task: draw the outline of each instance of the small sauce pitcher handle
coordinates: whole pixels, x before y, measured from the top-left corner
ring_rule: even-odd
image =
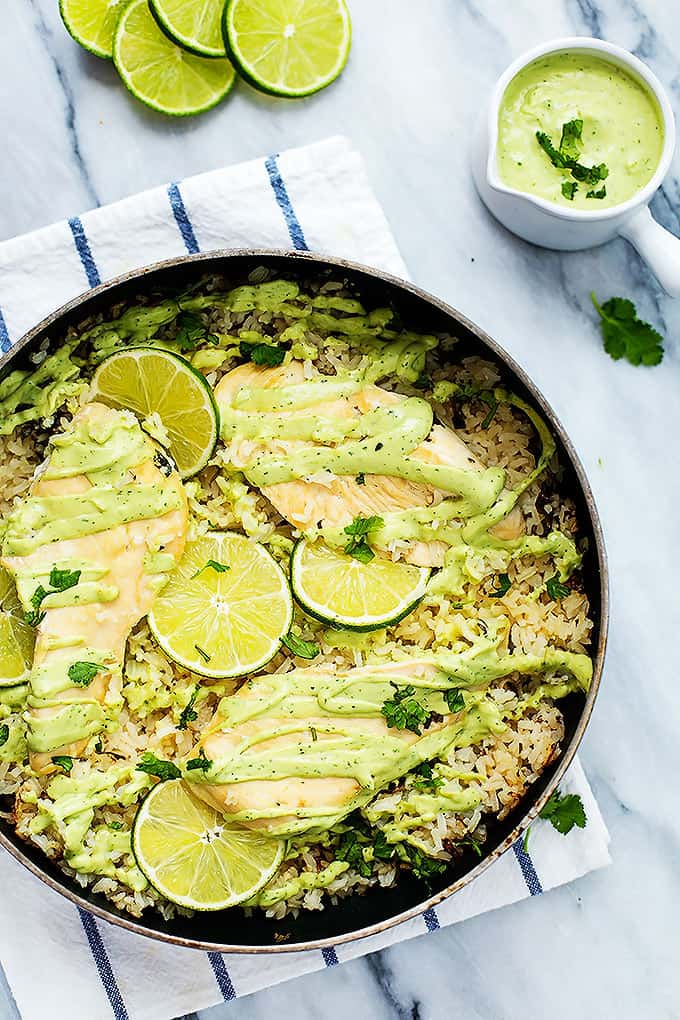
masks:
[[[644,206],[620,226],[619,233],[632,244],[649,267],[668,294],[674,297],[680,297],[680,239],[667,230],[654,220],[648,206]]]

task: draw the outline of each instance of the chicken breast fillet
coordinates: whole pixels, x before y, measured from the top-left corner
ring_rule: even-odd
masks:
[[[262,486],[261,491],[289,523],[305,533],[313,533],[319,528],[342,529],[358,516],[369,516],[421,507],[435,507],[451,494],[421,483],[390,475],[365,474],[361,482],[353,475],[329,475],[321,480],[297,480]],[[263,368],[249,363],[238,366],[221,379],[214,392],[219,405],[230,408],[238,392],[249,388],[274,389],[305,384],[304,366],[297,360],[275,368]],[[367,383],[362,389],[347,396],[328,398],[311,407],[275,412],[279,419],[313,415],[330,420],[359,418],[368,412],[404,401],[404,396]],[[434,424],[427,438],[410,456],[429,464],[442,465],[480,473],[486,469],[454,431],[440,424]],[[310,445],[301,440],[224,437],[230,464],[239,469],[247,469],[256,457],[266,454],[273,456],[290,456]],[[411,541],[403,559],[421,566],[442,566],[447,546],[443,541]],[[515,507],[504,520],[491,529],[492,534],[501,539],[518,539],[524,532],[524,518],[519,508]],[[378,532],[373,542],[379,547],[380,537]]]
[[[41,773],[54,770],[53,756],[80,756],[91,736],[105,728],[108,710],[120,704],[121,673],[127,637],[134,626],[149,610],[169,571],[183,554],[187,527],[187,506],[181,481],[173,464],[157,444],[146,435],[133,415],[92,402],[79,411],[65,432],[53,438],[49,456],[39,471],[28,496],[9,518],[0,563],[15,576],[22,604],[37,622],[34,661],[29,679],[28,740],[32,768]],[[76,734],[78,738],[59,741],[59,736]]]

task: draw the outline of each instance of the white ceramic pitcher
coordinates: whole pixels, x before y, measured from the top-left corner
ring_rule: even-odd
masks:
[[[485,117],[481,118],[473,153],[473,174],[480,196],[494,216],[510,230],[526,240],[544,247],[562,250],[577,250],[599,245],[620,234],[632,243],[667,292],[680,297],[680,240],[656,222],[649,211],[649,203],[667,174],[675,149],[675,120],[667,94],[658,79],[644,63],[627,51],[604,41],[587,37],[567,37],[550,41],[525,53],[509,66],[496,83]],[[663,123],[664,145],[657,170],[647,184],[626,202],[601,210],[572,210],[507,186],[500,178],[497,165],[497,144],[499,108],[508,83],[527,65],[546,54],[565,52],[594,52],[641,80],[656,98]]]

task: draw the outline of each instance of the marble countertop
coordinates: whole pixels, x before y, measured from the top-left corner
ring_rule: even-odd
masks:
[[[325,93],[299,104],[266,99],[241,86],[221,109],[186,123],[166,120],[135,104],[118,83],[111,67],[79,51],[60,26],[56,0],[14,0],[4,6],[0,51],[0,120],[5,149],[0,184],[0,240],[155,184],[338,133],[348,134],[362,154],[414,280],[452,303],[494,336],[528,370],[560,415],[586,466],[603,519],[611,565],[613,616],[605,679],[581,755],[612,836],[613,866],[568,887],[352,963],[201,1013],[201,1020],[255,1020],[271,1016],[404,1020],[566,1018],[579,1013],[600,1018],[680,1018],[680,868],[680,786],[677,781],[680,696],[670,643],[680,631],[678,501],[680,495],[679,302],[666,297],[625,241],[567,256],[534,248],[510,236],[489,217],[474,193],[468,167],[469,138],[481,101],[502,69],[523,50],[555,35],[594,34],[631,49],[654,68],[680,113],[680,27],[675,6],[664,0],[426,0],[351,0],[356,42],[342,81]],[[667,338],[665,361],[653,370],[612,362],[602,349],[589,296],[591,288],[602,297],[629,296]],[[680,233],[680,157],[653,205],[656,217]],[[6,987],[0,994],[0,1016],[18,1017]]]

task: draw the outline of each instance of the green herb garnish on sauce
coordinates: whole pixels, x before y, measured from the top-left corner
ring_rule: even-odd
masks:
[[[633,365],[653,366],[659,364],[663,357],[663,338],[650,324],[638,319],[634,302],[618,297],[612,297],[601,305],[597,301],[595,294],[591,292],[591,299],[601,319],[601,328],[605,351],[616,361],[624,357]]]
[[[68,677],[76,687],[88,687],[98,672],[104,671],[105,667],[99,664],[83,661],[78,661],[69,665],[68,672]]]
[[[384,525],[384,520],[378,516],[365,517],[356,516],[352,523],[344,528],[344,533],[351,537],[344,548],[344,552],[363,563],[368,563],[376,556],[368,543],[367,536],[381,529]]]
[[[393,683],[395,690],[393,697],[385,701],[381,709],[381,713],[386,720],[389,726],[401,730],[407,729],[419,735],[422,731],[422,727],[427,724],[430,715],[414,697],[416,690],[412,684],[401,687]]]
[[[576,181],[564,181],[561,186],[561,192],[563,196],[569,200],[573,201],[574,196],[578,189],[578,185]]]
[[[445,691],[444,694],[444,698],[451,713],[457,713],[463,711],[465,708],[465,703],[464,696],[461,690],[453,688]]]
[[[50,590],[45,589],[43,585],[38,585],[30,600],[33,608],[25,613],[25,622],[31,626],[37,627],[45,617],[45,612],[40,610],[43,601],[48,595],[66,590],[77,585],[81,575],[81,570],[58,569],[55,565],[51,570],[49,577]]]
[[[434,774],[431,762],[423,762],[413,770],[414,779],[413,783],[413,787],[422,792],[437,793],[444,784],[444,779]]]
[[[205,772],[210,768],[213,763],[206,756],[202,746],[199,750],[199,754],[197,758],[191,759],[186,763],[186,769],[190,771],[199,770]]]
[[[553,166],[558,169],[569,170],[575,182],[564,182],[561,189],[564,197],[573,201],[577,188],[576,181],[594,185],[605,179],[609,173],[608,167],[603,163],[591,166],[587,166],[578,162],[582,144],[582,120],[573,120],[563,125],[559,150],[556,149],[549,135],[542,131],[535,131],[538,143],[548,156]],[[586,197],[597,198],[604,198],[607,190],[603,188],[603,193],[588,192]]]

